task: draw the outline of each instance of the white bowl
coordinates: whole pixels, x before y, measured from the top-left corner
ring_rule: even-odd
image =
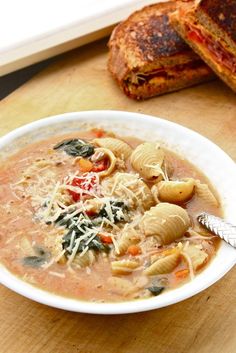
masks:
[[[124,135],[132,135],[143,139],[164,142],[170,148],[181,154],[202,170],[218,191],[224,208],[225,219],[236,224],[236,209],[235,205],[236,195],[235,181],[236,177],[236,164],[222,150],[210,141],[195,132],[174,123],[158,118],[140,114],[117,111],[87,111],[62,114],[37,121],[19,128],[8,134],[0,139],[0,153],[12,153],[26,144],[49,136],[53,134],[63,134],[72,130],[84,128],[91,125],[105,128]],[[37,288],[27,283],[10,273],[4,266],[0,265],[0,282],[7,287],[24,296],[41,303],[51,306],[71,311],[100,314],[117,314],[139,312],[159,308],[176,303],[192,296],[202,291],[223,277],[236,263],[236,250],[223,242],[215,257],[208,267],[193,280],[178,288],[163,293],[159,296],[148,299],[115,303],[94,303],[62,297]]]

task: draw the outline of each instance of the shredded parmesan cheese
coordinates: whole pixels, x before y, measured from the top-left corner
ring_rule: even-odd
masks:
[[[52,271],[49,271],[48,273],[53,276],[61,278],[65,278],[65,274],[63,273],[56,272]]]
[[[185,258],[187,262],[189,267],[189,271],[191,280],[193,280],[195,278],[194,271],[191,258],[190,257],[186,252],[182,251],[181,250],[181,255]]]

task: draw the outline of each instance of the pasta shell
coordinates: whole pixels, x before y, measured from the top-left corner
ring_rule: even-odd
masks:
[[[143,239],[140,244],[139,244],[141,248],[143,253],[145,253],[151,250],[156,250],[159,246],[160,245],[159,240],[157,237],[153,236],[148,236]]]
[[[127,275],[131,273],[132,273],[132,271],[138,267],[139,267],[139,263],[138,261],[130,260],[121,260],[119,261],[113,261],[111,264],[111,266],[112,274],[119,275]]]
[[[172,254],[166,256],[157,260],[152,264],[144,270],[144,274],[150,276],[156,275],[169,273],[173,271],[173,270],[178,264],[180,256],[180,251],[176,250],[176,252]]]
[[[158,185],[159,183],[155,184],[151,187],[151,192],[155,201],[157,204],[160,203],[159,196]]]
[[[125,296],[136,293],[142,289],[148,284],[148,280],[146,276],[141,276],[137,278],[135,278],[133,282],[127,279],[118,277],[110,277],[107,282],[109,286],[109,290],[113,293],[118,294]]]
[[[190,178],[189,179],[181,181],[161,181],[157,184],[158,192],[158,196],[161,201],[173,203],[179,203],[184,202],[188,200],[192,197],[194,190],[195,183],[194,179]]]
[[[95,155],[93,156],[102,156],[99,158],[103,159],[104,158],[108,158],[109,162],[109,167],[103,171],[99,172],[98,173],[100,177],[104,177],[109,175],[113,172],[116,167],[116,158],[113,153],[109,149],[105,148],[96,148],[95,151]]]
[[[73,265],[76,267],[83,268],[91,265],[95,262],[96,258],[93,250],[89,250],[82,256],[79,255],[81,254],[77,254],[73,260]]]
[[[130,228],[125,231],[124,232],[121,236],[120,240],[118,242],[119,255],[124,255],[130,245],[137,244],[140,240],[140,235],[134,229]]]
[[[217,207],[219,206],[219,202],[218,201],[209,188],[207,184],[203,184],[198,180],[196,180],[195,183],[195,194],[200,198],[207,204],[211,206]]]
[[[112,177],[107,179],[102,182],[103,192],[105,196],[114,196],[119,198],[122,200],[128,200],[130,207],[134,207],[134,208],[139,206],[145,209],[149,209],[150,207],[154,205],[154,200],[151,192],[147,185],[135,174],[126,173],[122,173],[118,172]]]
[[[139,227],[143,233],[147,236],[151,236],[155,235],[159,240],[160,244],[169,244],[181,237],[182,237],[189,227],[190,225],[190,220],[188,214],[184,209],[179,206],[167,203],[161,203],[156,206],[145,212],[145,213],[141,219]]]
[[[132,282],[126,279],[118,277],[111,277],[108,279],[109,289],[112,293],[113,293],[126,296],[127,295],[137,290],[132,283]]]
[[[105,137],[107,138],[98,138],[93,140],[92,142],[96,144],[97,146],[102,147],[108,149],[113,152],[116,157],[123,159],[128,159],[132,152],[132,148],[125,142],[121,140],[115,138],[109,137]]]
[[[163,172],[162,167],[164,160],[164,152],[158,144],[146,142],[136,147],[136,148],[132,153],[130,159],[132,167],[139,173],[141,177],[150,181],[155,181],[159,180],[163,178]]]
[[[183,252],[183,253],[188,255],[191,260],[194,271],[198,270],[200,268],[206,263],[208,256],[208,254],[203,250],[198,248],[194,245],[190,244]]]

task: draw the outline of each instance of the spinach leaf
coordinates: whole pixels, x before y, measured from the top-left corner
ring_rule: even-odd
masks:
[[[77,253],[81,252],[87,247],[96,251],[103,251],[107,252],[111,250],[112,245],[104,244],[98,235],[98,227],[103,223],[103,217],[109,218],[109,209],[108,211],[105,204],[98,214],[89,219],[81,213],[69,219],[70,212],[61,214],[55,222],[56,225],[65,227],[69,231],[63,236],[62,247],[66,250],[65,255],[67,256],[72,253],[78,239],[83,236],[83,237],[80,241],[77,249]],[[124,202],[120,201],[113,200],[109,202],[114,221],[117,222],[125,220],[128,208]],[[85,236],[87,232],[88,236]],[[93,237],[91,241],[91,237]]]
[[[26,266],[30,267],[37,268],[41,267],[46,261],[46,258],[45,257],[33,256],[27,256],[29,257],[24,257],[23,260],[23,265]]]
[[[114,220],[114,222],[124,221],[125,219],[125,213],[127,213],[128,208],[123,201],[110,201],[111,209]],[[107,206],[105,204],[101,209],[98,215],[100,217],[110,218],[107,210]],[[122,213],[120,212],[121,210],[122,212]]]
[[[69,218],[67,216],[71,213],[64,213],[60,215],[55,221],[56,225],[59,226],[63,226],[67,228],[70,228],[73,223],[73,219],[75,221],[79,218],[75,217],[67,219]]]
[[[54,150],[61,149],[65,151],[68,155],[75,156],[87,157],[91,156],[94,152],[94,146],[90,144],[83,140],[79,139],[69,139],[61,142],[60,142],[54,146]]]
[[[76,240],[83,236],[88,232],[90,234],[86,238],[81,240],[78,247],[77,252],[81,252],[87,247],[94,250],[99,251],[103,251],[107,252],[111,250],[111,247],[106,244],[103,244],[101,240],[97,234],[96,233],[98,232],[96,228],[94,228],[94,223],[86,218],[80,218],[80,220],[79,224],[75,223],[71,224],[71,225],[68,232],[64,235],[63,239],[62,246],[66,251],[65,255],[71,254],[73,250],[76,243]],[[93,235],[94,233],[94,237],[88,244],[88,241],[89,237]],[[73,240],[72,238],[73,235]]]
[[[42,257],[46,260],[48,260],[49,259],[51,254],[50,253],[50,252],[41,246],[37,245],[36,244],[33,248],[33,249],[35,253],[38,257]]]
[[[92,221],[84,217],[80,217],[80,221],[79,224],[77,223],[78,219],[78,217],[74,217],[69,225],[69,227],[67,223],[65,226],[70,229],[69,230],[63,238],[63,242],[62,245],[64,250],[65,248],[68,253],[71,253],[75,245],[75,241],[80,237],[93,229],[94,225],[93,225]],[[87,245],[86,243],[88,239],[86,238],[82,239],[80,243],[78,248],[78,252],[82,252],[86,246],[89,246],[89,249],[92,245],[93,240]],[[74,233],[74,239],[72,245],[71,242],[72,236]],[[70,251],[67,249],[71,246],[72,250]],[[94,230],[94,234],[96,234],[96,230]],[[92,235],[90,231],[90,236]]]
[[[159,295],[165,288],[165,287],[152,286],[147,288],[154,296],[155,296]]]
[[[89,245],[89,249],[92,249],[96,251],[100,251],[109,252],[112,248],[113,247],[108,244],[101,243],[103,242],[101,240],[97,235],[91,242]]]
[[[24,266],[26,266],[35,268],[39,268],[40,267],[46,262],[50,259],[50,252],[46,250],[40,246],[39,245],[35,245],[33,248],[35,253],[38,256],[30,256],[24,257],[22,261]]]

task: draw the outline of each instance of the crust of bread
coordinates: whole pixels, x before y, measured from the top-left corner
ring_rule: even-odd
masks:
[[[114,30],[108,44],[110,50],[109,53],[108,68],[111,73],[119,85],[128,96],[137,99],[145,99],[157,95],[172,91],[201,82],[211,79],[213,75],[211,70],[205,66],[204,75],[202,70],[196,71],[196,75],[189,75],[189,80],[184,80],[181,75],[176,80],[172,79],[165,78],[166,83],[154,84],[150,84],[150,88],[145,85],[130,85],[126,82],[132,80],[134,74],[141,73],[147,74],[154,71],[159,68],[169,68],[197,61],[199,61],[199,57],[193,52],[177,33],[173,27],[169,24],[169,14],[176,10],[176,2],[172,1],[164,2],[148,6],[132,14],[129,18],[118,25]],[[132,86],[132,92],[129,90]]]
[[[196,15],[199,21],[210,29],[212,29],[212,33],[217,37],[223,38],[223,39],[230,47],[234,47],[236,53],[236,0],[202,0],[197,7]]]
[[[113,32],[109,41],[108,45],[110,49],[117,47],[123,54],[129,68],[130,69],[143,67],[145,65],[152,64],[154,59],[157,58],[164,63],[167,61],[170,56],[174,56],[184,52],[192,52],[183,40],[179,36],[173,28],[168,25],[168,14],[176,10],[176,4],[173,0],[167,2],[147,6],[140,10],[135,12],[117,26]]]
[[[182,21],[183,16],[179,15],[178,11],[171,15],[170,19],[172,24],[176,30],[179,34],[186,42],[204,61],[235,93],[236,91],[236,75],[233,75],[231,71],[226,67],[221,65],[213,58],[211,54],[203,44],[191,41],[188,37],[188,32],[186,28],[185,24],[192,23],[188,21],[188,19],[185,15]],[[197,18],[196,13],[193,11],[189,13],[190,21],[195,21],[197,24]],[[213,36],[214,38],[214,33]]]

